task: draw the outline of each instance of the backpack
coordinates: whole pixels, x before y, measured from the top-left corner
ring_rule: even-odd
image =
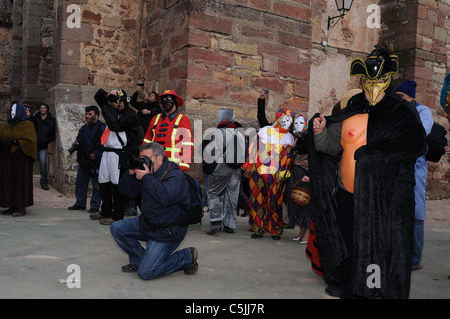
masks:
[[[158,225],[150,223],[144,216],[144,220],[146,224],[150,227],[154,229],[162,229],[177,226],[187,227],[188,225],[200,223],[203,216],[201,188],[197,180],[188,174],[184,173],[188,183],[188,189],[190,197],[190,204],[189,209],[179,204],[182,208],[184,212],[183,212],[175,223],[163,225]],[[170,162],[168,167],[163,176],[160,179],[160,183],[164,180],[170,170],[173,164]]]
[[[447,133],[446,129],[437,123],[434,122],[430,133],[427,137],[427,142],[428,150],[426,156],[426,160],[434,162],[440,162],[441,157],[444,153],[444,147],[447,146],[447,141],[445,137],[446,133]]]
[[[196,224],[201,223],[203,215],[202,200],[202,191],[200,186],[197,180],[190,175],[186,173],[185,174],[188,183],[188,187],[190,198],[190,206],[188,209],[184,208],[184,213],[178,218],[177,224],[181,226],[187,226],[191,224]]]
[[[227,166],[233,169],[237,169],[241,168],[244,163],[245,165],[245,158],[243,161],[238,159],[238,153],[240,150],[238,146],[238,138],[237,134],[239,134],[240,133],[236,130],[233,136],[233,141],[232,146],[233,144],[233,149],[227,151],[233,151],[232,155],[233,155],[232,161],[228,161],[227,154],[225,154],[225,162]]]

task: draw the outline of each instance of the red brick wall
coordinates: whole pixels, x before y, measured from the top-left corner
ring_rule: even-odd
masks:
[[[160,91],[169,88],[175,88],[186,100],[186,112],[194,117],[199,116],[215,117],[217,111],[220,106],[236,107],[237,114],[245,124],[254,125],[256,120],[256,101],[262,88],[269,88],[274,99],[270,109],[273,113],[282,103],[295,111],[307,111],[308,107],[310,50],[311,46],[310,1],[245,0],[237,1],[180,1],[172,0],[162,4],[158,1],[147,1],[147,25],[143,26],[146,34],[142,41],[144,53],[144,59],[142,67],[145,71],[145,77],[152,87],[158,86]],[[160,49],[148,46],[159,42],[161,45]]]

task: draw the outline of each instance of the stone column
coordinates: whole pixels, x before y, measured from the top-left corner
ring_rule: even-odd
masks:
[[[92,26],[87,23],[73,24],[77,12],[68,10],[68,6],[72,4],[78,5],[86,1],[61,0],[56,2],[54,28],[53,77],[53,86],[48,90],[46,99],[57,115],[57,139],[54,144],[54,150],[49,157],[49,178],[53,186],[65,194],[74,194],[76,172],[76,154],[69,156],[67,150],[75,139],[79,129],[84,123],[84,103],[83,99],[89,79],[89,72],[87,68],[78,66],[80,57],[80,46],[84,43],[89,43],[92,38]]]

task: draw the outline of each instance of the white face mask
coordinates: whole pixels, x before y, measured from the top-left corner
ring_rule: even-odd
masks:
[[[11,118],[14,119],[16,115],[16,112],[17,104],[14,104],[11,109]]]
[[[303,116],[299,116],[295,119],[294,126],[294,132],[297,133],[302,133],[306,131],[306,128],[307,124],[304,117]]]
[[[292,117],[288,116],[289,115],[284,115],[279,119],[280,125],[283,129],[289,130],[292,123]]]

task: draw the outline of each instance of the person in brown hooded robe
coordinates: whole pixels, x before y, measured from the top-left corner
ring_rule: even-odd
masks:
[[[0,207],[9,207],[3,214],[10,214],[14,217],[22,216],[26,214],[26,207],[33,206],[33,163],[37,158],[37,141],[36,132],[33,123],[29,121],[23,105],[17,102],[13,102],[9,114],[8,121],[3,124],[0,129]]]

